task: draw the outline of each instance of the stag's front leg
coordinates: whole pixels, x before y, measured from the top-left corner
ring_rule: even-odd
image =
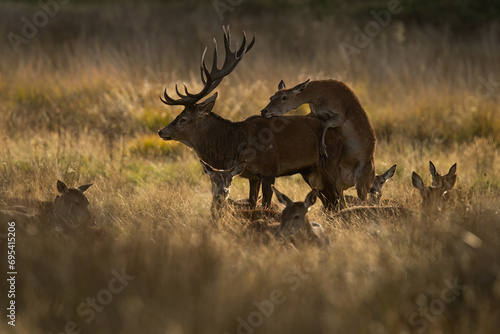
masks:
[[[334,128],[342,126],[344,122],[342,118],[339,114],[333,114],[333,116],[329,119],[325,121],[323,125],[323,129],[320,146],[320,156],[325,159],[328,158],[327,149],[325,139],[327,131],[330,128]]]
[[[250,188],[249,197],[249,201],[250,209],[255,209],[258,197],[260,185],[261,185],[261,180],[249,180]]]
[[[271,187],[274,183],[276,178],[272,177],[267,177],[269,178],[264,178],[262,181],[262,204],[264,208],[269,208],[271,207],[271,203],[273,192]]]

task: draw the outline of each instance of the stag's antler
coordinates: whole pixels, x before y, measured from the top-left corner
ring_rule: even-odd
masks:
[[[224,63],[220,70],[217,65],[218,60],[217,55],[217,43],[214,37],[214,52],[212,66],[210,72],[205,65],[205,56],[207,49],[206,47],[203,53],[200,69],[201,75],[201,79],[204,85],[203,89],[199,93],[193,94],[189,92],[187,86],[183,83],[185,94],[180,94],[177,84],[175,86],[176,93],[181,98],[176,100],[168,96],[166,87],[164,91],[164,99],[160,96],[161,101],[168,105],[183,105],[187,107],[192,106],[201,99],[206,96],[218,86],[224,77],[230,74],[241,60],[246,52],[247,52],[253,47],[255,40],[255,33],[252,40],[246,47],[246,35],[243,31],[243,40],[239,49],[237,43],[235,52],[231,50],[231,40],[229,26],[227,28],[223,27],[225,52],[226,52]]]

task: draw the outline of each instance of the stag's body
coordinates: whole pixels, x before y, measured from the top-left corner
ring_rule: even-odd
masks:
[[[250,192],[249,199],[251,207],[255,208],[260,185],[262,181],[263,207],[269,207],[271,203],[272,192],[271,187],[277,177],[300,173],[308,184],[313,188],[318,188],[324,205],[329,207],[337,205],[338,197],[335,187],[335,179],[331,177],[336,174],[342,151],[342,141],[339,135],[334,131],[329,132],[326,139],[328,144],[329,155],[325,162],[321,162],[318,149],[321,134],[322,122],[316,118],[301,116],[292,116],[282,120],[278,118],[268,119],[257,116],[253,116],[241,122],[233,122],[215,114],[206,108],[202,115],[190,113],[184,111],[168,126],[158,132],[161,137],[166,140],[176,140],[193,149],[201,159],[217,169],[226,169],[232,167],[236,162],[247,161],[245,170],[239,175],[250,180]],[[270,135],[262,141],[262,134]]]
[[[279,89],[272,97],[267,107],[262,110],[262,115],[266,117],[278,116],[308,103],[313,114],[324,122],[320,132],[322,136],[320,150],[322,156],[328,156],[328,143],[324,140],[329,128],[335,128],[343,138],[344,148],[340,165],[340,170],[337,176],[337,185],[340,192],[356,185],[358,197],[364,202],[375,178],[374,155],[376,144],[375,133],[367,115],[353,91],[343,83],[335,80],[322,80],[309,82],[309,80],[288,90],[281,81]]]

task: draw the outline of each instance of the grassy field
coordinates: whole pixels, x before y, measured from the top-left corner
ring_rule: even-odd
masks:
[[[393,14],[389,23],[358,46],[358,32],[375,20],[369,13],[354,20],[292,11],[243,11],[244,5],[225,12],[223,22],[210,4],[198,7],[174,2],[169,6],[152,2],[149,6],[66,4],[30,37],[23,35],[23,17],[32,22],[41,5],[0,4],[0,36],[18,35],[25,40],[14,45],[8,37],[0,40],[0,204],[16,199],[26,205],[54,199],[58,178],[71,186],[94,183],[86,193],[100,233],[65,236],[29,235],[19,232],[17,240],[16,327],[7,325],[6,239],[0,238],[2,257],[0,261],[1,333],[376,333],[497,333],[500,323],[500,120],[497,113],[500,100],[500,49],[498,24],[486,25],[464,34],[433,26],[406,24]],[[290,86],[308,79],[332,78],[344,81],[355,91],[373,123],[377,135],[376,168],[381,173],[397,162],[397,173],[385,187],[384,198],[391,198],[416,211],[420,208],[419,193],[411,185],[411,173],[416,170],[429,185],[428,160],[432,160],[440,172],[446,172],[453,163],[458,163],[458,178],[449,207],[432,222],[415,218],[374,221],[353,220],[344,225],[323,213],[318,203],[311,210],[308,217],[324,226],[332,244],[324,249],[304,245],[294,252],[275,242],[265,245],[243,237],[243,221],[228,216],[215,226],[210,221],[210,183],[194,153],[179,143],[161,141],[155,132],[172,121],[182,109],[163,105],[158,98],[166,85],[172,93],[175,81],[199,89],[199,58],[214,36],[222,43],[221,25],[230,23],[234,40],[240,40],[240,31],[257,32],[256,44],[232,74],[222,82],[214,112],[236,121],[260,113],[282,78]],[[309,190],[299,176],[277,179],[277,187],[294,200],[303,200]],[[238,178],[233,183],[231,198],[247,197],[248,182]],[[461,231],[467,230],[482,239],[480,245],[471,243]],[[356,53],[343,52],[348,45],[356,47]]]

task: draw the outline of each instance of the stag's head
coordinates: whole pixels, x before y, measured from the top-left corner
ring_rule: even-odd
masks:
[[[54,214],[58,220],[64,223],[69,227],[74,228],[78,226],[88,226],[93,223],[93,218],[88,208],[89,201],[84,193],[92,184],[83,185],[76,188],[69,188],[63,181],[57,180],[57,189],[60,194],[54,199]]]
[[[422,212],[426,215],[433,215],[440,211],[442,207],[444,196],[446,192],[452,189],[456,181],[457,176],[453,175],[443,180],[442,184],[438,186],[425,186],[420,176],[416,172],[412,172],[412,182],[413,186],[419,190],[422,198]]]
[[[376,175],[374,182],[371,188],[370,189],[370,204],[374,205],[378,205],[382,196],[382,188],[386,181],[393,177],[394,174],[397,166],[395,163],[389,170],[380,175]]]
[[[316,201],[318,194],[318,190],[314,189],[307,195],[304,202],[294,202],[285,195],[280,192],[273,186],[271,186],[280,203],[286,206],[282,213],[281,222],[279,227],[275,234],[286,238],[299,234],[307,234],[311,228],[311,226],[306,216],[309,209]]]
[[[167,126],[158,131],[159,136],[165,140],[175,140],[183,143],[188,146],[194,146],[191,142],[192,134],[197,132],[197,128],[203,125],[202,121],[205,116],[212,112],[217,96],[217,92],[203,102],[198,102],[207,96],[219,85],[223,78],[231,73],[246,53],[252,48],[255,41],[255,35],[247,46],[245,33],[243,31],[243,39],[240,47],[236,46],[235,51],[231,50],[231,44],[229,27],[223,27],[224,35],[225,59],[221,69],[218,68],[218,63],[217,44],[214,38],[214,50],[211,70],[208,69],[205,63],[205,56],[207,48],[203,52],[200,69],[201,75],[201,80],[204,86],[199,93],[190,93],[188,89],[184,84],[184,93],[180,92],[176,83],[175,89],[179,99],[173,99],[167,93],[167,89],[164,90],[163,98],[160,97],[161,101],[168,105],[175,105],[184,106],[184,110]]]
[[[244,170],[246,165],[246,161],[236,165],[231,168],[226,170],[222,170],[216,169],[211,166],[207,163],[200,159],[200,163],[201,163],[206,174],[210,177],[212,188],[212,210],[221,210],[229,196],[230,192],[230,188],[232,181],[234,177],[240,175]]]
[[[281,80],[278,86],[278,90],[270,99],[269,103],[261,112],[261,116],[268,118],[275,116],[280,116],[284,114],[301,106],[305,102],[299,96],[305,89],[308,85],[310,80],[308,80],[292,88],[287,89],[283,80]]]

